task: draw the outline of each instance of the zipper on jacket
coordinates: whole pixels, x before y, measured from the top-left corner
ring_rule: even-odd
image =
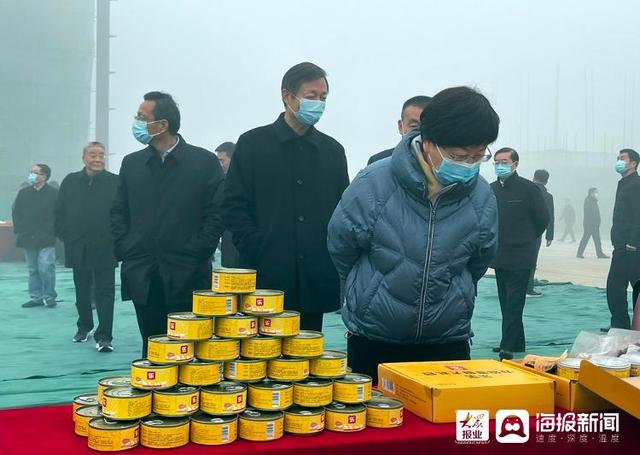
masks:
[[[426,301],[426,292],[430,267],[432,249],[435,226],[435,221],[436,209],[439,199],[437,197],[433,204],[429,200],[430,214],[429,225],[427,241],[428,241],[427,249],[425,259],[425,264],[423,272],[422,285],[420,299],[418,326],[416,336],[416,343],[419,343],[421,338],[424,318],[424,313]]]

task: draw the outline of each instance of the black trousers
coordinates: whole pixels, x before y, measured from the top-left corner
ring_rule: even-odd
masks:
[[[565,229],[562,238],[559,240],[563,242],[567,236],[570,236],[572,242],[575,242],[576,240],[573,227],[573,223],[569,224],[568,222],[565,226]]]
[[[627,292],[629,284],[634,285],[640,278],[640,252],[631,252],[619,249],[614,249],[609,272],[607,279],[607,301],[611,316],[611,327],[614,328],[630,329],[630,320],[628,307]]]
[[[534,290],[534,283],[535,275],[540,248],[541,248],[542,239],[541,237],[537,239],[536,256],[536,267],[535,267],[531,269],[529,278],[527,286],[527,292],[529,292]]]
[[[102,269],[82,268],[73,268],[73,275],[76,297],[76,306],[78,313],[77,330],[88,332],[94,328],[92,308],[92,301],[94,299],[98,318],[98,327],[94,334],[96,342],[104,341],[111,342],[112,338],[115,288],[115,268]]]
[[[604,254],[602,250],[599,228],[585,228],[584,232],[578,247],[577,256],[582,256],[583,255],[588,242],[592,236],[593,238],[597,256],[603,256]]]
[[[322,331],[324,313],[310,313],[302,312],[301,314],[300,329],[303,330]]]
[[[468,360],[470,356],[470,347],[468,341],[433,345],[413,345],[386,343],[372,340],[358,335],[349,334],[348,341],[348,364],[352,369],[354,373],[361,373],[372,376],[374,385],[378,382],[377,368],[379,363],[400,362],[433,361],[456,360]]]
[[[495,272],[501,311],[502,315],[502,336],[500,347],[504,350],[514,352],[525,352],[525,335],[523,323],[523,312],[526,299],[526,291],[531,269],[520,269],[516,270],[496,269]]]

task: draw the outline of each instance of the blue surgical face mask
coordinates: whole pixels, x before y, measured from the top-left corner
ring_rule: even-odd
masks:
[[[441,155],[442,161],[440,165],[437,169],[432,164],[432,168],[435,176],[442,185],[449,185],[455,183],[466,183],[474,179],[478,175],[481,162],[471,164],[464,162],[457,162],[445,157],[439,147],[436,144],[436,148]]]
[[[149,144],[154,137],[161,133],[151,135],[148,131],[148,124],[158,122],[159,121],[152,121],[148,122],[141,119],[135,118],[132,127],[132,131],[134,136],[136,140],[145,145]]]
[[[496,165],[495,166],[495,172],[497,177],[502,178],[506,178],[510,176],[513,172],[511,168],[511,165],[507,164],[498,164]]]
[[[27,183],[28,181],[29,185],[35,185],[37,182],[38,175],[32,172],[28,175],[27,179]]]
[[[300,99],[296,97],[300,102],[298,111],[292,111],[296,119],[301,123],[308,126],[313,126],[320,120],[325,108],[325,101],[319,100],[313,100],[304,98]]]
[[[621,174],[625,172],[627,167],[627,162],[626,162],[622,160],[617,160],[615,166],[615,168],[616,172]]]

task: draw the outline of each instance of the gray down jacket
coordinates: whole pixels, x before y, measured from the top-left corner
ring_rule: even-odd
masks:
[[[477,282],[484,274],[497,249],[497,208],[494,195],[485,179],[479,176],[467,184],[456,184],[446,187],[433,203],[427,197],[426,178],[414,153],[419,146],[419,131],[414,131],[404,136],[390,158],[380,160],[361,171],[344,193],[331,218],[328,230],[328,250],[345,286],[346,303],[342,310],[342,316],[348,331],[373,340],[403,344],[437,344],[464,341],[473,336],[471,325]]]

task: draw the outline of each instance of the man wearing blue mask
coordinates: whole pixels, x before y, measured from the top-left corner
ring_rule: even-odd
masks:
[[[502,316],[502,336],[500,346],[493,349],[500,354],[501,358],[512,358],[514,352],[525,352],[525,335],[522,317],[525,303],[527,286],[531,272],[535,266],[539,244],[538,240],[546,229],[550,221],[550,213],[541,191],[533,182],[519,176],[516,171],[519,163],[519,154],[513,148],[502,148],[494,154],[495,173],[498,179],[490,185],[497,199],[499,220],[498,251],[492,265],[495,271],[498,294]]]
[[[257,269],[257,287],[281,290],[285,292],[285,308],[301,312],[301,329],[321,330],[324,313],[339,309],[339,280],[326,248],[327,222],[349,181],[344,149],[336,140],[314,128],[324,111],[329,88],[324,70],[308,61],[291,67],[284,75],[281,86],[281,95],[284,111],[274,123],[248,131],[239,137],[226,179],[222,209],[225,226],[232,233],[233,241],[240,253],[240,266]]]
[[[640,204],[638,200],[640,193],[640,177],[637,172],[640,156],[634,149],[624,149],[619,152],[615,169],[621,176],[617,187],[611,232],[611,241],[614,248],[609,272],[607,280],[607,301],[611,316],[611,328],[630,329],[627,291],[629,284],[634,285],[640,278]]]
[[[380,160],[363,169],[345,192],[331,219],[328,238],[329,252],[345,285],[346,302],[342,309],[343,320],[348,330],[348,364],[356,371],[371,375],[377,383],[377,364],[389,362],[468,359],[470,355],[471,322],[478,280],[483,276],[496,250],[497,222],[496,202],[488,183],[479,174],[480,165],[492,156],[487,146],[497,139],[500,118],[483,95],[468,87],[454,87],[440,92],[425,106],[420,118],[420,128],[406,133],[390,158]]]

